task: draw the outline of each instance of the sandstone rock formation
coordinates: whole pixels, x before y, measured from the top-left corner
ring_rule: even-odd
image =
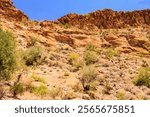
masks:
[[[117,28],[125,28],[131,26],[137,26],[135,27],[142,25],[150,25],[150,10],[146,9],[148,10],[135,11],[127,12],[119,11],[121,12],[114,11],[110,9],[103,9],[105,10],[100,10],[95,12],[83,15],[73,14],[69,14],[57,20],[59,21],[56,22],[59,22],[63,24],[67,24],[83,29],[87,29],[91,30],[96,29],[100,29]]]
[[[19,10],[16,9],[14,5],[13,7],[13,4],[11,0],[1,0],[0,3],[0,17],[4,17],[8,19],[19,20],[19,21],[23,20],[27,20],[28,18],[26,15]]]

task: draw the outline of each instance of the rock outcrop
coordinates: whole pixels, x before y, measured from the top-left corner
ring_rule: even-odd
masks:
[[[24,13],[19,10],[16,9],[14,5],[13,7],[13,2],[10,0],[0,0],[0,18],[3,17],[9,19],[20,21],[24,20],[28,20],[28,18]]]
[[[68,24],[76,27],[82,29],[86,29],[90,30],[97,29],[101,29],[118,28],[125,28],[131,26],[138,27],[136,26],[146,25],[150,25],[150,11],[149,9],[136,11],[127,12],[119,11],[121,12],[114,11],[110,9],[105,9],[103,10],[98,10],[98,11],[83,15],[73,14],[69,14],[61,18],[56,21],[57,23]]]

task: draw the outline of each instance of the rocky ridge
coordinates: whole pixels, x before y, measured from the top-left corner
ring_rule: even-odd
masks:
[[[123,12],[124,11],[114,11],[110,9],[103,9],[105,10],[100,10],[87,14],[83,15],[73,14],[69,14],[59,19],[58,18],[58,22],[62,23],[63,24],[68,24],[76,27],[82,29],[92,30],[97,29],[102,29],[119,28],[126,28],[131,26],[135,27],[145,25],[150,25],[150,10],[148,9],[144,10]]]

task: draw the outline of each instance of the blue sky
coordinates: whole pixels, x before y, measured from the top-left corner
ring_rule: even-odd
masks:
[[[121,11],[137,10],[150,8],[150,0],[11,0],[13,1],[15,6],[29,16],[30,19],[37,20],[54,20],[63,16],[69,13],[74,13],[83,14],[107,8],[110,8],[114,10]]]

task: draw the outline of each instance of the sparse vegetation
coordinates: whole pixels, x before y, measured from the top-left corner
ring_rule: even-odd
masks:
[[[98,80],[93,81],[90,85],[90,90],[93,91],[97,89],[97,87],[99,84]]]
[[[72,62],[75,61],[77,61],[79,59],[80,55],[76,53],[71,53],[70,56],[69,56]]]
[[[16,52],[15,48],[16,44],[15,46],[15,40],[13,35],[12,34],[12,33],[4,31],[1,28],[0,31],[0,80],[7,80],[11,78],[11,76],[14,72],[16,68],[16,54],[15,50]]]
[[[84,66],[81,71],[81,75],[82,75],[80,79],[81,82],[84,89],[84,91],[89,90],[91,85],[98,77],[98,75],[96,69],[92,66]]]
[[[106,57],[109,59],[111,59],[118,54],[118,52],[112,48],[107,48],[105,52]]]
[[[93,51],[99,53],[101,52],[101,49],[96,47],[96,46],[92,44],[88,44],[86,47],[86,51]]]
[[[84,62],[82,58],[81,58],[79,54],[75,53],[71,53],[69,59],[70,57],[71,63],[75,68],[79,69],[79,68],[84,66]]]
[[[96,52],[92,51],[86,51],[84,55],[84,60],[85,60],[87,65],[92,64],[93,64],[98,61],[98,54]]]
[[[30,46],[35,46],[37,42],[37,38],[33,37],[31,37]]]
[[[18,94],[22,94],[24,92],[24,88],[22,84],[20,83],[15,83],[13,87],[12,88],[13,95],[16,96]]]
[[[102,51],[94,45],[92,44],[88,44],[86,47],[86,49],[84,53],[84,59],[86,63],[86,65],[93,64],[98,61],[98,54]]]
[[[83,88],[81,83],[79,82],[77,82],[73,87],[72,85],[72,89],[75,91],[73,92],[79,92],[83,91]]]
[[[116,96],[118,99],[119,100],[125,100],[125,91],[121,90],[119,90],[116,94]]]
[[[45,57],[44,53],[43,55],[44,52],[42,48],[38,46],[34,46],[30,47],[30,48],[26,50],[24,57],[25,63],[27,66],[35,65],[39,65],[40,64],[44,61]]]
[[[46,86],[42,85],[38,86],[32,86],[34,85],[30,86],[30,92],[35,94],[39,96],[42,96],[47,94],[48,92],[48,88]]]
[[[149,89],[150,87],[150,68],[148,67],[141,69],[138,76],[135,80],[134,82],[136,84],[134,85],[141,86],[143,85],[148,87]]]
[[[62,89],[59,87],[53,87],[49,92],[51,97],[54,99],[56,99],[56,97],[61,97],[62,98],[64,94],[63,93]]]
[[[60,18],[56,21],[37,21],[31,20],[13,6],[11,0],[1,0],[0,5],[0,27],[3,29],[0,29],[0,99],[7,100],[12,100],[16,99],[21,100],[39,99],[46,100],[53,99],[68,100],[72,99],[79,100],[126,100],[128,99],[133,100],[140,99],[144,100],[150,99],[150,40],[149,9],[143,10],[142,11],[124,12],[119,13],[119,15],[115,12],[109,9],[98,11],[84,15],[70,14]],[[109,21],[105,20],[108,14],[115,14],[112,17],[108,17]],[[15,34],[12,34],[6,30],[8,30]],[[104,16],[101,18],[98,16]],[[140,18],[143,21],[139,21]],[[116,24],[114,23],[120,21]]]
[[[32,78],[36,81],[40,82],[45,84],[46,82],[44,78],[40,76],[38,76],[34,74],[30,77]]]

